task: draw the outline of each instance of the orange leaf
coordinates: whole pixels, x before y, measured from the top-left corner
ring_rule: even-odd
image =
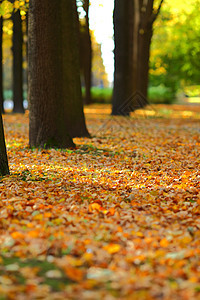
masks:
[[[113,216],[115,213],[115,208],[113,206],[112,209],[111,207],[107,213],[107,216]]]
[[[85,273],[81,270],[70,266],[66,266],[64,270],[66,275],[67,275],[68,278],[74,281],[78,282],[82,280],[83,280],[84,274]]]
[[[24,238],[24,234],[20,233],[22,232],[14,231],[16,232],[11,233],[12,238],[15,239],[23,239]]]
[[[163,238],[160,242],[160,246],[163,247],[168,247],[169,243],[169,241],[165,238]]]
[[[101,206],[101,205],[97,203],[93,203],[89,205],[89,212],[93,212],[94,210],[99,211],[100,211],[102,207]]]
[[[29,232],[28,231],[28,236],[32,238],[37,238],[39,236],[40,232],[37,230],[33,230]]]

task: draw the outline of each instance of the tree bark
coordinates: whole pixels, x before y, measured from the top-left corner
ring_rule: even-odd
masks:
[[[12,17],[13,21],[13,48],[12,46],[13,52],[13,99],[14,105],[13,112],[16,113],[24,113],[23,100],[23,56],[22,51],[23,41],[22,24],[21,17],[19,9],[17,12],[14,12]]]
[[[0,17],[0,108],[1,112],[0,113],[5,113],[4,109],[4,105],[3,102],[4,104],[3,87],[3,19],[4,18]],[[0,2],[1,4],[1,0]]]
[[[133,25],[134,23],[133,30],[134,43],[133,52],[133,78],[134,94],[139,96],[134,99],[138,102],[133,104],[133,107],[137,108],[141,108],[148,104],[148,90],[149,70],[150,48],[152,39],[153,31],[153,24],[157,17],[160,11],[162,4],[164,0],[160,1],[158,8],[156,12],[154,10],[154,0],[134,0],[134,14],[133,16],[134,20]]]
[[[132,71],[131,67],[132,55],[132,33],[130,23],[132,20],[130,14],[132,11],[132,4],[130,0],[124,1],[119,0],[115,0],[114,15],[114,33],[115,47],[114,52],[115,62],[114,83],[112,103],[112,115],[129,115],[130,110],[127,104],[131,93],[132,79]]]
[[[3,123],[1,113],[0,115],[0,176],[4,176],[9,174],[9,171],[8,162],[6,149],[5,142],[4,132],[3,127]]]
[[[84,80],[85,82],[85,98],[84,100],[85,104],[90,104],[91,102],[91,87],[92,67],[92,46],[90,33],[89,24],[89,0],[85,0],[84,3],[84,9],[86,13],[85,19],[86,23],[84,27],[84,32],[82,32],[83,38],[84,38],[83,42],[82,47],[84,47],[84,57],[82,57],[83,61]],[[80,54],[83,55],[83,53]]]
[[[88,133],[85,124],[81,95],[79,59],[77,33],[78,27],[76,15],[76,6],[74,0],[57,0],[53,1],[45,0],[31,0],[29,10],[29,27],[28,58],[29,62],[28,67],[28,95],[30,106],[30,129],[29,131],[30,145],[38,147],[58,147],[62,148],[74,146],[71,137],[78,136],[86,136]]]
[[[161,1],[156,13],[153,10],[154,0],[129,0],[125,1],[115,0],[114,21],[115,53],[114,91],[113,92],[113,109],[112,114],[129,115],[130,112],[143,107],[148,104],[147,94],[148,88],[149,59],[150,57],[150,48],[153,31],[153,24],[159,14],[163,1]]]
[[[134,40],[133,57],[134,55],[133,63],[133,67],[134,73],[133,71],[134,92],[136,93],[138,92],[141,96],[140,103],[134,104],[135,106],[138,104],[138,108],[143,107],[148,103],[147,97],[148,83],[149,61],[150,55],[150,48],[153,31],[153,22],[151,21],[151,17],[153,13],[153,4],[154,0],[150,0],[146,1],[146,3],[142,0],[134,0],[134,27],[133,32]]]
[[[63,94],[65,107],[65,111],[66,127],[72,137],[88,137],[90,136],[86,128],[85,119],[83,111],[83,105],[81,88],[80,71],[79,43],[78,33],[79,27],[77,15],[77,9],[75,0],[62,0],[61,5],[62,9],[61,20],[63,30],[62,39],[62,43],[61,47],[63,60],[63,83],[64,87]]]

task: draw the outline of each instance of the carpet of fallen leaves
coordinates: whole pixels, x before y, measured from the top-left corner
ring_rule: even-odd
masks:
[[[159,106],[134,113],[131,118],[109,116],[110,106],[93,105],[85,109],[87,125],[93,138],[74,139],[77,147],[73,149],[51,149],[47,150],[31,149],[28,145],[28,112],[24,116],[8,114],[4,116],[4,122],[11,176],[2,178],[0,184],[0,299],[85,299],[89,300],[140,299],[178,299],[182,300],[200,299],[200,151],[200,106],[189,105]]]

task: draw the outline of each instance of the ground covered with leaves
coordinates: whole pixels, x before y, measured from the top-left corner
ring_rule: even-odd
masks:
[[[199,169],[200,157],[199,153],[200,143],[200,108],[196,106],[158,106],[134,113],[131,118],[116,117],[110,118],[110,106],[93,105],[85,109],[87,122],[92,138],[83,139],[75,139],[76,149],[53,149],[46,150],[30,149],[28,145],[28,112],[25,116],[6,114],[4,120],[11,176],[0,179],[0,299],[104,299],[108,300],[121,299],[179,299],[183,300],[200,299],[200,174]]]

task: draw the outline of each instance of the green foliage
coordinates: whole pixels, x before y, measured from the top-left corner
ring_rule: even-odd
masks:
[[[12,4],[12,1],[7,0],[3,0],[1,4],[0,5],[0,15],[4,17],[5,18],[9,19],[11,16],[12,12],[17,10],[20,9],[21,15],[21,16],[25,16],[26,13],[28,9],[29,4],[29,0],[15,0]]]
[[[91,88],[92,102],[95,103],[111,103],[112,95],[112,88],[103,88],[97,87],[93,87]],[[83,97],[85,93],[85,89],[83,87],[82,89]]]
[[[6,17],[10,17],[11,14],[13,10],[13,5],[10,1],[6,0],[4,0],[0,5],[0,15]]]
[[[112,88],[104,88],[92,87],[91,91],[92,95],[92,98],[94,102],[99,103],[109,103],[111,102],[112,94]]]
[[[4,90],[4,99],[7,100],[12,100],[13,98],[13,91],[11,90]],[[27,91],[24,91],[23,95],[25,100],[26,98],[27,100]]]
[[[172,104],[175,100],[175,96],[171,89],[167,87],[162,84],[158,85],[160,86],[152,87],[150,87],[148,91],[148,97],[150,101],[150,103],[159,104]]]
[[[189,2],[184,0],[180,2],[181,1],[176,0],[172,2],[168,0],[164,4],[159,17],[155,25],[151,51],[150,74],[150,86],[156,86],[162,83],[174,93],[180,88],[186,86],[199,84],[200,56],[199,39],[200,41],[200,27],[199,10],[200,0],[193,0]]]
[[[188,86],[184,88],[184,92],[187,96],[192,97],[199,97],[200,95],[200,85],[195,85],[193,86]]]

